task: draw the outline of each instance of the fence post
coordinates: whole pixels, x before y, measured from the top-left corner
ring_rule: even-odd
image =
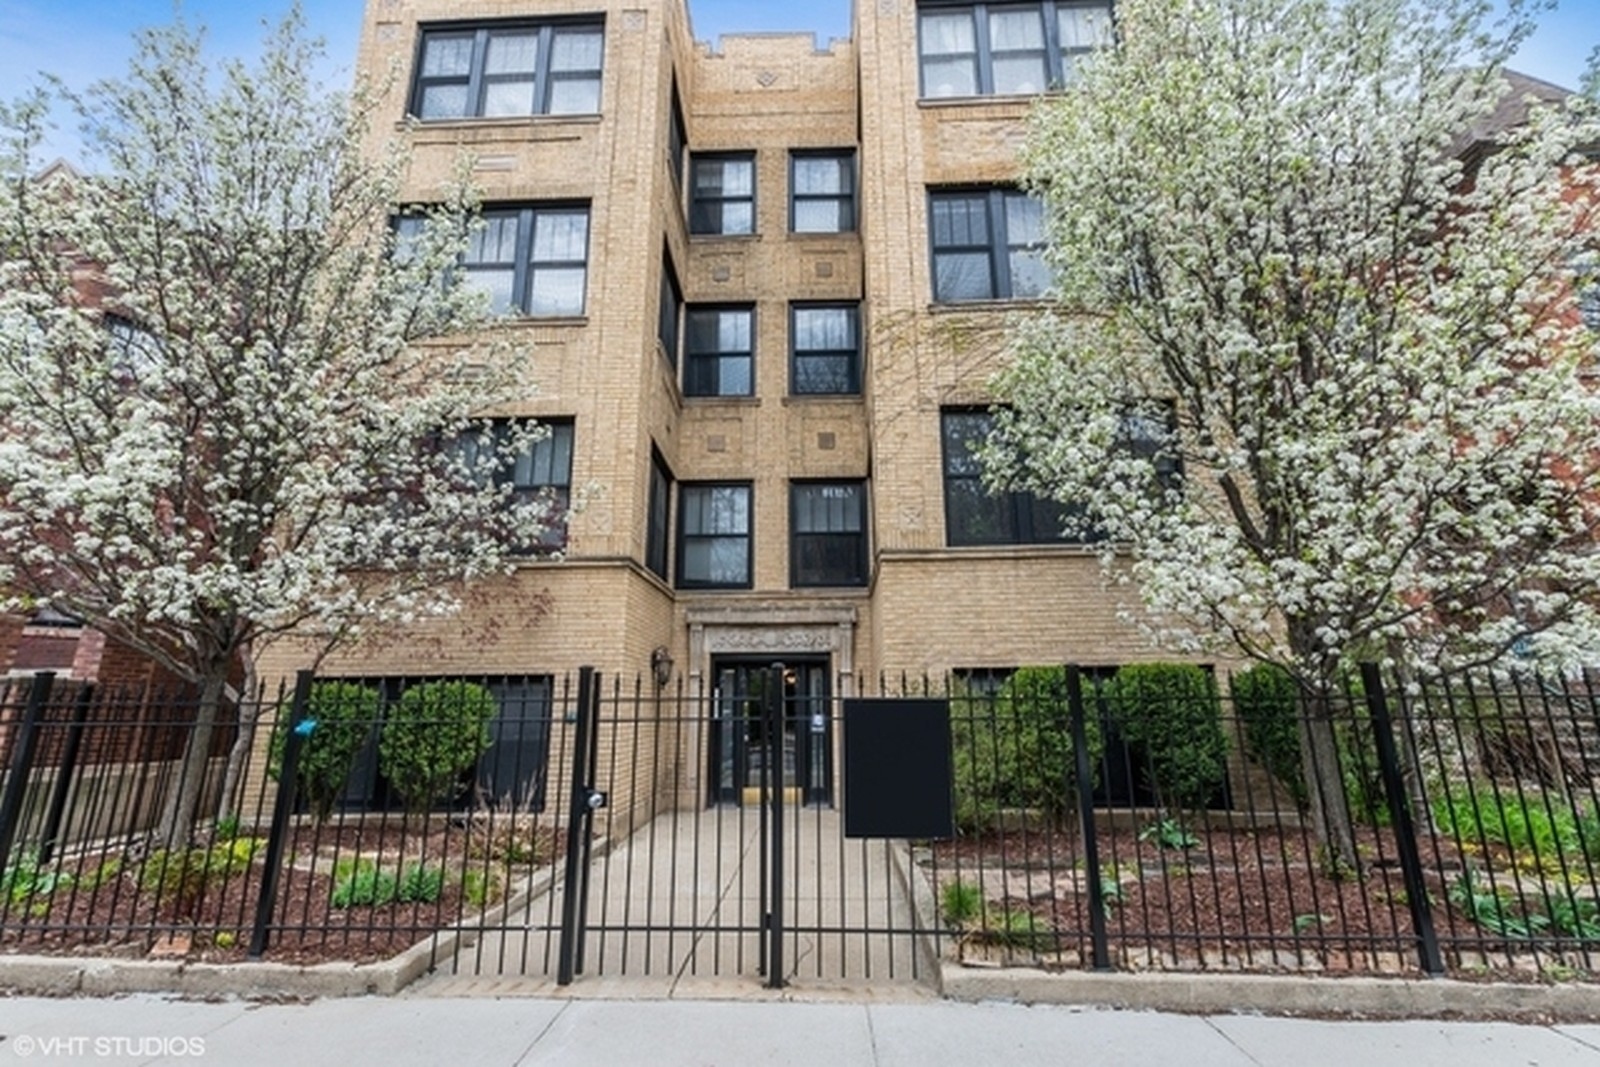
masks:
[[[82,737],[91,706],[94,688],[93,684],[85,684],[78,695],[70,723],[40,838],[39,859],[40,865],[49,863],[56,849],[70,789],[76,770]]]
[[[248,953],[248,959],[260,959],[269,943],[269,925],[275,899],[289,827],[289,820],[294,808],[297,767],[303,736],[300,729],[308,704],[315,672],[303,669],[297,673],[287,729],[261,883]]]
[[[1445,972],[1427,893],[1412,815],[1406,795],[1380,671],[1375,663],[1360,664],[1360,673],[1374,729],[1377,752],[1386,798],[1397,840],[1397,847],[1423,971],[1431,977]]]
[[[771,865],[768,925],[767,988],[779,989],[785,986],[782,942],[784,930],[784,804],[784,744],[787,710],[784,683],[785,665],[779,661],[771,665],[767,690],[766,725],[768,750],[763,762],[771,767],[771,791],[762,801],[769,805],[771,827],[770,856],[763,860]]]
[[[574,977],[579,941],[582,936],[580,902],[584,893],[584,838],[589,828],[592,814],[588,759],[597,681],[593,666],[581,666],[579,670],[577,718],[574,733],[564,871],[561,927],[558,954],[558,986],[570,985]]]
[[[1088,748],[1085,712],[1080,667],[1069,664],[1066,668],[1066,679],[1074,757],[1077,803],[1083,840],[1088,887],[1092,957],[1092,968],[1097,971],[1111,971],[1104,895],[1094,817],[1092,769]]]
[[[55,678],[54,672],[40,672],[34,676],[12,752],[11,764],[3,791],[0,795],[0,872],[6,871],[18,826],[38,740],[38,724]]]

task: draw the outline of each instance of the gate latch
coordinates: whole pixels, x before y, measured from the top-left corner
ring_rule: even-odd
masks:
[[[585,802],[589,811],[595,811],[607,807],[608,803],[608,794],[591,788],[586,788]]]

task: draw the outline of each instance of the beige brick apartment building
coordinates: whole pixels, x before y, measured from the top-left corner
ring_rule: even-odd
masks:
[[[474,155],[488,225],[463,267],[506,314],[498,326],[536,353],[525,412],[555,427],[518,480],[587,498],[565,527],[565,560],[526,563],[511,577],[477,592],[463,616],[324,664],[324,673],[393,677],[457,673],[543,679],[589,663],[612,675],[658,677],[693,701],[734,700],[748,667],[784,661],[800,697],[850,693],[860,677],[1067,662],[1109,666],[1155,655],[1116,609],[1128,592],[1106,586],[1092,545],[1062,543],[1053,507],[1020,494],[986,495],[969,451],[985,430],[986,381],[998,365],[1004,323],[1043,289],[1037,207],[1016,188],[1016,152],[1031,97],[1068,77],[1074,57],[1109,36],[1108,0],[1044,0],[1008,5],[880,0],[856,4],[853,38],[818,48],[810,34],[727,36],[715,47],[694,40],[683,0],[368,0],[359,66],[399,71],[386,106],[388,119],[415,143],[409,196],[425,202],[464,150]]]

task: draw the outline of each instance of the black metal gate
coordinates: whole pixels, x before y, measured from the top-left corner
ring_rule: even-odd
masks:
[[[535,887],[439,947],[437,966],[451,974],[552,976],[562,986],[596,976],[660,977],[749,976],[772,986],[925,979],[931,972],[931,908],[913,906],[913,887],[920,883],[906,842],[845,838],[832,771],[840,699],[798,682],[794,666],[739,664],[745,684],[736,707],[716,693],[654,692],[648,680],[612,681],[585,667],[574,695],[556,710],[552,751],[552,808],[560,796],[560,856]],[[731,794],[719,787],[717,748],[735,727],[762,750],[748,753],[749,780]]]

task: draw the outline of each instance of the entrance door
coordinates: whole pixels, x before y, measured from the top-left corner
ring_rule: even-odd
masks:
[[[711,803],[758,803],[764,767],[770,751],[765,714],[767,692],[773,681],[772,660],[743,657],[715,657],[713,663],[712,721],[710,755]],[[787,799],[810,804],[830,804],[832,764],[828,657],[786,660],[782,675],[782,766],[768,769],[768,785],[783,789]]]

